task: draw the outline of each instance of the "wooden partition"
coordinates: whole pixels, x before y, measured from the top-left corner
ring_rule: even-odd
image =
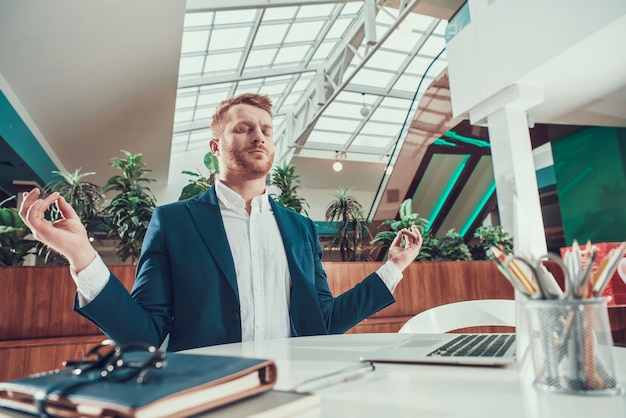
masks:
[[[94,324],[73,311],[73,300],[76,288],[67,266],[36,266],[34,267],[0,267],[0,360],[0,381],[6,380],[59,367],[63,360],[80,358],[89,348],[106,337]],[[129,290],[132,286],[135,266],[111,266],[111,270]]]
[[[393,293],[397,301],[351,329],[348,333],[383,332],[397,332],[404,323],[414,315],[432,307],[459,301],[481,299],[514,299],[514,293],[512,287],[500,274],[494,262],[490,261],[474,261],[470,262],[427,262],[413,263],[405,270],[403,278]],[[331,290],[335,296],[351,288],[369,274],[377,269],[383,263],[342,263],[330,262],[324,264]],[[506,330],[506,327],[482,327],[481,331],[495,332]],[[474,331],[477,329],[465,329],[462,331]]]

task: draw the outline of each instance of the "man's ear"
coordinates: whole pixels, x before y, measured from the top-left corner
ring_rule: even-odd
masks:
[[[209,142],[210,152],[216,156],[219,156],[219,139],[215,138],[211,138]]]

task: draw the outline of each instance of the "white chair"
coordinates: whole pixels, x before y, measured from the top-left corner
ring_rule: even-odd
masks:
[[[398,332],[403,333],[443,333],[466,327],[487,326],[516,326],[515,300],[497,299],[483,299],[458,302],[437,306],[417,314],[405,323]]]

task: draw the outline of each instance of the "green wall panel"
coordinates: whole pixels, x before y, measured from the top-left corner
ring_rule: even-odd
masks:
[[[583,242],[590,240],[594,242],[613,242],[626,240],[626,130],[606,127],[588,127],[568,137],[552,143],[554,170],[564,229],[566,244],[570,246],[574,239]]]

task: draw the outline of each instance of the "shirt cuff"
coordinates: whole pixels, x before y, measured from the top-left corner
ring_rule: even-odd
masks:
[[[109,270],[102,260],[98,253],[95,259],[84,269],[77,274],[71,267],[70,269],[70,273],[76,284],[78,291],[78,298],[79,306],[81,307],[87,304],[97,296],[107,284],[109,279],[110,274]]]
[[[403,277],[402,272],[395,264],[390,261],[388,261],[379,268],[376,272],[392,294],[394,291],[397,285]]]

